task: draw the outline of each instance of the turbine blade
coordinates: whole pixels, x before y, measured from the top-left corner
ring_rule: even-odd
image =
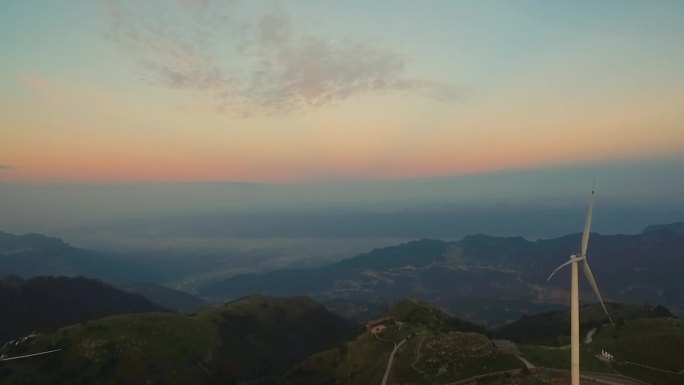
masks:
[[[570,260],[564,263],[557,268],[551,273],[547,279],[548,282],[556,273],[557,272],[564,267],[568,265],[574,261],[573,259]]]
[[[582,237],[581,246],[581,252],[580,257],[586,257],[592,220],[592,216],[594,200],[594,190],[592,187],[592,192],[591,194],[587,216]]]
[[[7,361],[21,359],[47,354],[57,352],[63,350],[61,349],[57,349],[53,350],[47,351],[37,353],[24,355],[5,358],[0,359],[0,363],[2,361]]]
[[[615,325],[614,324],[610,316],[604,303],[590,268],[585,258],[583,262],[583,269],[584,273],[601,305],[611,324]]]

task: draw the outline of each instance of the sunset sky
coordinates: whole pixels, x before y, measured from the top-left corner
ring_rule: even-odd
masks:
[[[59,182],[176,182],[199,181],[279,182],[406,180],[593,165],[681,164],[684,157],[684,1],[582,1],[578,2],[506,1],[263,1],[170,0],[166,1],[37,1],[7,0],[0,3],[0,181],[30,183]]]

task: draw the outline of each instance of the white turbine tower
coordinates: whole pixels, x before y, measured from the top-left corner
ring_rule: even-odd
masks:
[[[580,385],[579,340],[579,269],[578,264],[582,264],[584,273],[609,320],[613,324],[599,291],[597,285],[587,261],[586,256],[591,226],[594,197],[594,190],[592,187],[592,191],[587,216],[581,242],[581,251],[580,255],[571,255],[569,260],[561,265],[546,279],[550,280],[556,272],[571,263],[572,270],[571,281],[571,385]]]

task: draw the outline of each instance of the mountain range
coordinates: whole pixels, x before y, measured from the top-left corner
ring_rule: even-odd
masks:
[[[155,281],[160,279],[159,275],[152,269],[130,258],[124,256],[111,253],[74,247],[60,239],[39,234],[32,234],[16,235],[8,233],[0,232],[0,275],[14,275],[25,278],[40,276],[75,276],[79,275],[103,280],[109,282],[130,282]]]
[[[417,298],[434,304],[456,316],[493,328],[514,321],[522,315],[562,309],[567,306],[569,281],[562,274],[547,283],[546,276],[580,247],[580,233],[552,239],[528,240],[521,237],[496,237],[485,235],[472,235],[453,242],[425,239],[377,249],[322,267],[303,269],[286,269],[224,277],[218,275],[212,280],[194,281],[194,297],[163,287],[164,279],[152,264],[164,264],[162,257],[153,258],[154,262],[128,256],[75,248],[58,239],[35,234],[16,236],[0,232],[0,274],[13,274],[25,277],[41,275],[82,275],[114,283],[125,290],[140,294],[162,306],[186,312],[209,301],[222,302],[259,292],[279,296],[305,295],[311,296],[337,312],[358,321],[378,316],[391,303],[404,298]],[[663,304],[677,314],[684,314],[684,234],[681,223],[649,226],[640,234],[618,235],[591,234],[589,259],[602,293],[607,300],[615,302]],[[589,287],[581,286],[583,303],[594,301]]]
[[[547,275],[579,248],[581,234],[574,234],[558,238],[532,241],[519,237],[468,236],[458,241],[421,240],[379,249],[320,268],[279,270],[258,274],[239,275],[209,283],[199,288],[198,294],[207,298],[230,299],[257,292],[279,295],[310,295],[325,303],[339,303],[342,298],[357,308],[364,308],[359,303],[388,303],[408,297],[426,300],[462,317],[496,326],[517,318],[531,309],[546,310],[542,306],[565,305],[569,302],[568,293],[569,279],[563,279],[563,274],[547,283]],[[589,260],[604,298],[615,302],[664,304],[678,312],[684,309],[684,242],[684,234],[667,226],[660,226],[638,234],[628,235],[610,235],[592,234],[589,249]],[[483,320],[486,310],[471,306],[473,301],[487,301],[492,308],[502,304],[518,307],[518,311],[504,312]],[[589,287],[582,287],[583,300],[594,301]]]

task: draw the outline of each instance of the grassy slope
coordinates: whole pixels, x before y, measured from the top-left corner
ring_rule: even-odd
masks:
[[[139,314],[112,317],[64,328],[56,333],[50,334],[36,340],[25,353],[64,347],[64,351],[40,358],[5,363],[3,370],[14,375],[9,378],[0,375],[3,384],[25,384],[28,378],[36,383],[75,384],[97,383],[101,384],[142,383],[148,378],[155,378],[161,383],[187,383],[202,376],[202,363],[209,361],[219,342],[217,330],[208,319],[193,318],[175,314]]]
[[[81,277],[37,277],[26,280],[15,277],[0,281],[0,345],[12,339],[25,336],[33,331],[43,332],[83,321],[121,314],[156,312],[164,312],[168,310],[140,296],[122,291],[100,281]]]
[[[45,383],[56,384],[139,384],[148,382],[158,384],[218,383],[227,384],[273,374],[286,369],[311,353],[326,349],[347,338],[357,327],[325,311],[322,307],[305,298],[279,299],[257,296],[219,308],[209,308],[190,316],[175,314],[141,314],[113,317],[71,326],[38,338],[23,348],[8,352],[12,355],[63,347],[61,352],[38,358],[5,362],[0,368],[0,383],[7,384]],[[324,332],[319,333],[312,325],[319,325]]]
[[[669,374],[624,363],[626,361],[635,362],[667,370],[678,371],[684,369],[684,321],[670,318],[655,318],[628,321],[614,328],[608,325],[603,326],[594,336],[594,341],[590,344],[581,346],[581,370],[616,373],[617,372],[647,381],[654,384],[667,385],[681,385],[684,381],[684,374]],[[537,346],[521,345],[520,349],[531,362],[540,366],[569,369],[570,349],[549,349]],[[594,356],[603,349],[613,354],[618,361],[610,366],[599,361]]]
[[[329,350],[314,355],[306,359],[277,383],[282,384],[298,384],[302,385],[311,384],[372,384],[381,382],[389,355],[393,347],[391,343],[381,341],[365,332],[352,341]]]
[[[570,327],[570,317],[569,310],[547,312],[530,316],[525,316],[514,322],[495,330],[495,336],[507,339],[520,343],[534,345],[562,346],[570,343],[569,331]],[[619,323],[625,321],[643,318],[672,317],[672,314],[664,307],[647,305],[606,303],[608,310],[613,320]],[[593,304],[580,307],[580,335],[585,335],[589,330],[608,322],[607,318],[599,305]]]
[[[396,354],[390,382],[406,384],[428,384],[441,383],[499,370],[520,368],[522,363],[513,357],[498,355],[493,352],[486,336],[472,332],[454,333],[460,330],[483,330],[475,325],[450,318],[438,310],[415,301],[408,300],[397,303],[387,313],[397,320],[397,324],[388,326],[378,339],[366,332],[348,343],[310,357],[283,378],[280,384],[343,384],[360,385],[380,383],[384,374],[389,356],[395,343],[408,339]],[[474,343],[479,346],[483,345],[488,354],[483,354],[469,350]],[[419,349],[421,353],[420,359],[418,355]],[[447,371],[440,371],[441,367]]]

